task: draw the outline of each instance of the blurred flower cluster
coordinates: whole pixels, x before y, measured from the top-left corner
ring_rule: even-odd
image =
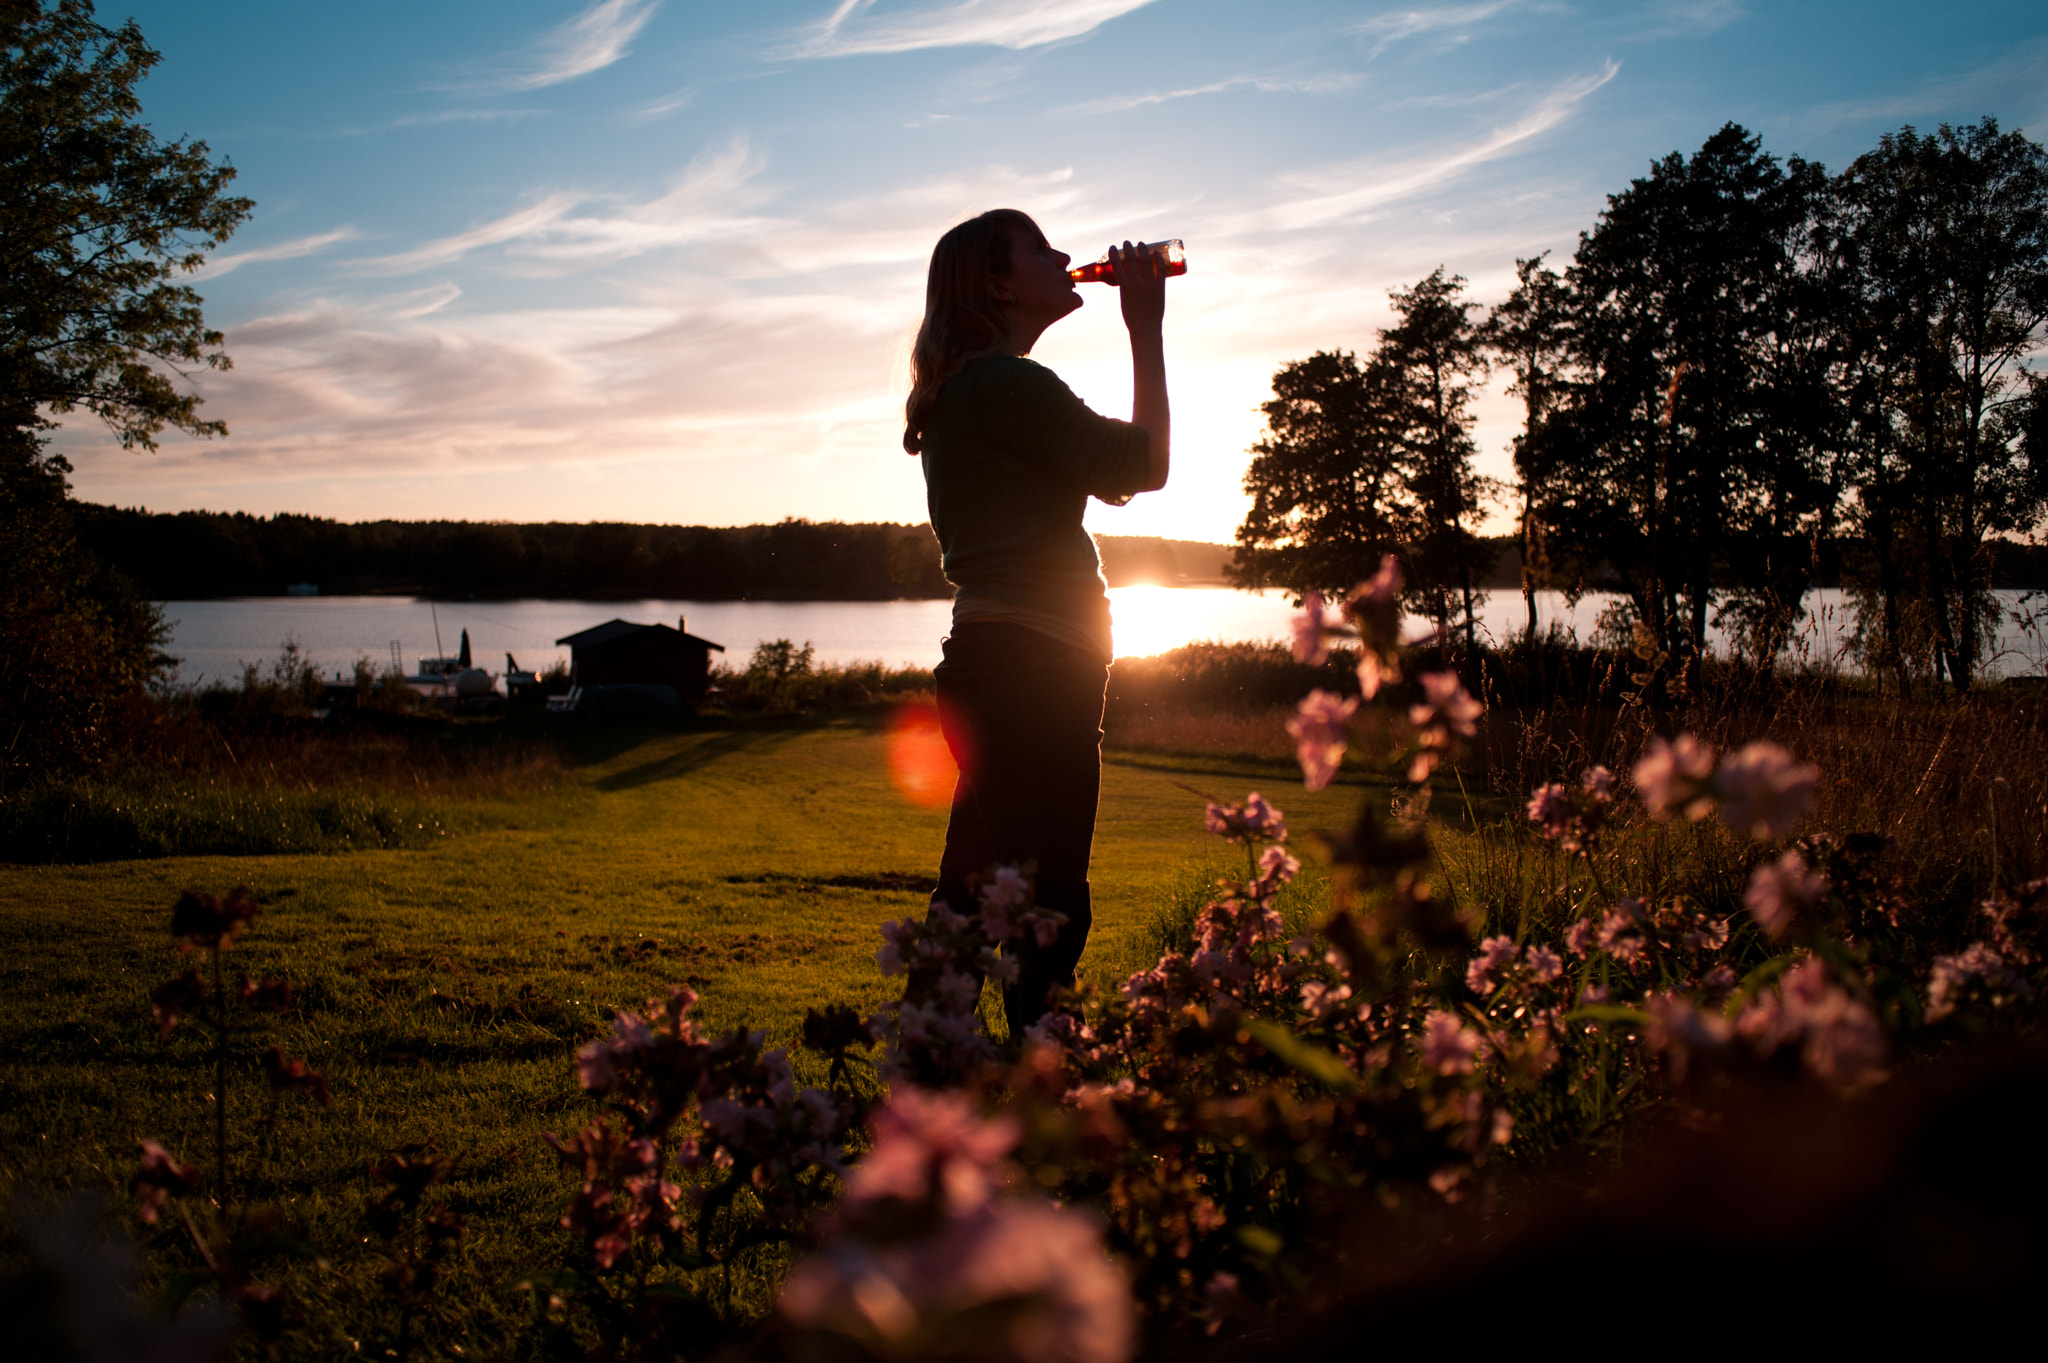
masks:
[[[1048,1201],[1007,1158],[1019,1139],[1020,1123],[1011,1113],[985,1117],[964,1092],[932,1092],[903,1084],[873,1116],[873,1145],[847,1179],[845,1195],[825,1226],[824,1244],[794,1268],[779,1297],[778,1308],[799,1357],[979,1358],[998,1363],[1122,1363],[1134,1349],[1137,1320],[1124,1274],[1103,1244],[1102,1223],[1093,1213]]]
[[[698,995],[680,986],[663,999],[650,1000],[643,1011],[616,1014],[610,1036],[589,1043],[576,1056],[582,1088],[605,1101],[608,1114],[569,1138],[547,1137],[564,1166],[583,1182],[562,1223],[584,1236],[596,1265],[609,1269],[643,1237],[670,1255],[726,1258],[761,1228],[786,1235],[834,1195],[849,1133],[862,1118],[859,1100],[845,1092],[797,1085],[787,1051],[767,1046],[765,1032],[738,1028],[719,1038],[703,1036],[690,1014]],[[725,1230],[719,1216],[741,1198],[749,1201],[746,1230]],[[686,1198],[678,1177],[699,1175]]]
[[[993,868],[973,890],[977,901],[967,915],[942,902],[933,903],[922,921],[907,919],[885,924],[877,962],[885,977],[904,977],[904,996],[870,1021],[871,1032],[887,1041],[884,1074],[930,1087],[962,1084],[996,1057],[997,1051],[983,1030],[978,1011],[984,980],[1014,984],[1020,967],[1015,947],[1029,940],[1042,947],[1052,944],[1067,916],[1031,906],[1032,888],[1027,868],[1005,866]]]

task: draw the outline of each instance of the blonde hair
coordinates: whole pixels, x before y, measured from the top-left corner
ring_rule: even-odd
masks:
[[[1009,341],[1009,326],[989,287],[990,275],[1007,275],[1012,269],[1012,241],[1035,245],[1045,242],[1044,234],[1028,215],[1013,209],[994,209],[954,226],[938,240],[930,260],[924,315],[910,355],[911,389],[906,404],[903,446],[912,455],[921,451],[925,425],[943,383],[971,361],[1000,351]]]

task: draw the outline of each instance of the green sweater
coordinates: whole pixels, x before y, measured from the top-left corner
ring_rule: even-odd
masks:
[[[1092,412],[1052,371],[1024,357],[993,356],[972,362],[942,386],[924,429],[921,459],[927,485],[929,518],[941,545],[943,570],[959,598],[988,598],[1106,632],[1107,600],[1096,547],[1081,523],[1089,496],[1120,505],[1144,487],[1149,477],[1149,439],[1143,428]]]

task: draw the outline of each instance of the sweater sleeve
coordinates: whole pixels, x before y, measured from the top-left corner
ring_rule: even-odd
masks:
[[[1113,505],[1121,505],[1144,488],[1150,476],[1148,434],[1133,423],[1096,414],[1051,370],[1023,358],[1003,367],[987,411],[996,428],[991,433],[1026,462],[1043,470],[1049,477]]]

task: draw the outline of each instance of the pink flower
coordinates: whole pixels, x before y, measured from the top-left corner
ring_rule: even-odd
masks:
[[[974,1007],[981,991],[982,981],[978,976],[958,971],[949,966],[943,969],[936,987],[936,992],[940,1000],[956,1011],[967,1011]]]
[[[1423,1064],[1441,1074],[1472,1073],[1481,1040],[1477,1032],[1463,1024],[1455,1014],[1445,1010],[1435,1010],[1425,1018],[1425,1032],[1421,1046],[1421,1059]]]
[[[2000,954],[1983,942],[1976,942],[1960,953],[1935,957],[1928,987],[1928,1004],[1925,1015],[1927,1022],[1939,1022],[1954,1013],[1971,996],[1979,997],[1993,1009],[2031,999],[2033,991],[2025,976],[2012,968]]]
[[[1300,862],[1280,846],[1268,846],[1261,854],[1259,860],[1259,878],[1249,891],[1261,899],[1268,898],[1293,879],[1300,869]]]
[[[609,1090],[616,1080],[616,1074],[612,1061],[612,1049],[609,1043],[601,1039],[588,1044],[577,1052],[576,1061],[581,1087],[588,1092],[603,1092]]]
[[[1527,817],[1530,822],[1538,824],[1544,837],[1553,840],[1560,838],[1567,832],[1574,812],[1564,787],[1554,782],[1540,787],[1533,792],[1526,808]]]
[[[647,1022],[637,1014],[629,1010],[623,1010],[615,1015],[613,1023],[613,1038],[609,1045],[617,1054],[628,1055],[652,1044],[652,1033]]]
[[[1580,789],[1591,799],[1599,803],[1609,803],[1612,798],[1613,775],[1606,767],[1597,765],[1583,771],[1580,780]]]
[[[1883,1032],[1869,1008],[1828,979],[1824,962],[1812,956],[1783,976],[1775,990],[1757,994],[1738,1018],[1734,1027],[1760,1056],[1767,1056],[1788,1045],[1799,1044],[1805,1067],[1835,1089],[1852,1093],[1887,1077],[1881,1066],[1887,1048]]]
[[[1237,1275],[1225,1272],[1217,1272],[1211,1276],[1204,1289],[1204,1314],[1207,1318],[1206,1333],[1214,1336],[1228,1320],[1235,1318],[1257,1319],[1260,1314],[1255,1303],[1242,1292]]]
[[[1704,1012],[1682,996],[1666,992],[1648,994],[1643,1003],[1650,1020],[1644,1036],[1644,1043],[1651,1052],[1664,1055],[1676,1080],[1683,1082],[1695,1053],[1720,1051],[1729,1044],[1733,1029],[1726,1019],[1719,1014]]]
[[[1466,977],[1467,987],[1474,993],[1483,997],[1491,993],[1495,987],[1494,973],[1514,963],[1519,955],[1519,949],[1512,938],[1502,935],[1484,939],[1480,945],[1480,953],[1469,962]]]
[[[1603,919],[1598,936],[1600,947],[1621,964],[1632,969],[1646,959],[1647,947],[1640,928],[1645,916],[1642,901],[1634,899],[1622,899]]]
[[[145,1223],[154,1224],[158,1219],[162,1208],[170,1199],[187,1195],[196,1190],[200,1174],[196,1166],[181,1163],[159,1141],[146,1139],[140,1143],[142,1156],[130,1187],[141,1203],[138,1213]]]
[[[1568,927],[1564,939],[1567,950],[1577,957],[1584,958],[1589,954],[1593,939],[1593,929],[1589,918],[1582,917]]]
[[[1384,655],[1368,648],[1363,652],[1356,670],[1363,699],[1372,700],[1384,684],[1399,681],[1401,676],[1395,655]]]
[[[1447,746],[1452,736],[1470,738],[1476,734],[1476,722],[1484,707],[1467,693],[1454,672],[1424,673],[1419,679],[1425,694],[1425,702],[1410,708],[1410,722],[1427,734],[1442,734],[1442,741],[1433,746]]]
[[[910,919],[885,922],[880,929],[884,942],[875,955],[877,964],[885,978],[904,973],[906,967],[904,949],[914,943],[918,935],[917,925]]]
[[[1723,802],[1720,815],[1731,828],[1762,840],[1781,837],[1812,808],[1819,769],[1811,764],[1795,764],[1787,750],[1771,742],[1755,742],[1723,758],[1715,774],[1714,785]]]
[[[992,906],[1002,908],[1021,906],[1029,900],[1031,893],[1030,881],[1016,866],[1002,866],[980,886],[979,899],[984,911]]]
[[[1773,938],[1782,936],[1797,913],[1818,903],[1827,890],[1826,878],[1808,866],[1798,850],[1788,850],[1773,862],[1766,862],[1757,867],[1742,900],[1761,927]]]
[[[1205,808],[1205,825],[1209,831],[1232,842],[1246,842],[1257,840],[1284,842],[1288,835],[1282,812],[1272,806],[1256,791],[1249,793],[1243,805],[1222,805],[1211,801]]]
[[[855,1209],[891,1196],[913,1201],[938,1192],[955,1211],[978,1206],[997,1190],[999,1168],[1020,1134],[1017,1120],[1007,1114],[983,1119],[964,1095],[953,1092],[931,1092],[900,1084],[871,1119],[875,1145],[850,1174],[844,1200]]]
[[[1476,732],[1475,721],[1484,708],[1466,692],[1453,672],[1424,674],[1420,679],[1425,695],[1424,703],[1412,706],[1408,717],[1418,730],[1417,738],[1420,748],[1411,763],[1407,779],[1418,783],[1427,779],[1440,760],[1450,752],[1460,738],[1471,738]]]
[[[1296,741],[1298,761],[1303,771],[1306,788],[1313,791],[1325,788],[1337,771],[1347,746],[1346,724],[1360,703],[1354,698],[1341,698],[1333,693],[1315,688],[1300,702],[1296,716],[1287,721],[1287,730]]]
[[[1312,980],[1301,985],[1301,1006],[1305,1012],[1318,1016],[1342,1004],[1352,996],[1353,992],[1348,984],[1333,984]]]
[[[1529,947],[1525,955],[1525,962],[1534,980],[1541,984],[1548,984],[1561,976],[1564,966],[1563,960],[1556,952],[1545,946],[1536,945]]]
[[[1060,929],[1068,922],[1068,916],[1060,912],[1042,909],[1036,909],[1028,912],[1019,919],[1019,926],[1032,934],[1039,948],[1049,947],[1057,941]]]
[[[1680,811],[1695,822],[1711,813],[1714,803],[1709,784],[1714,762],[1713,748],[1688,734],[1682,734],[1670,742],[1654,736],[1634,770],[1634,781],[1652,818],[1665,819]]]
[[[1369,650],[1392,654],[1399,644],[1400,598],[1404,583],[1399,561],[1391,554],[1383,556],[1381,565],[1373,577],[1356,585],[1346,596],[1345,613],[1357,624],[1362,641]]]
[[[1327,659],[1328,649],[1327,640],[1336,622],[1327,616],[1321,591],[1311,589],[1304,594],[1302,612],[1291,619],[1293,654],[1297,661],[1312,666],[1319,666]]]
[[[1029,879],[1016,867],[1004,866],[982,884],[978,893],[980,922],[984,933],[991,942],[1006,942],[1015,930],[1009,911],[1029,902],[1032,891]]]
[[[1374,577],[1357,585],[1346,597],[1345,612],[1356,627],[1361,645],[1361,659],[1357,671],[1364,699],[1371,700],[1384,683],[1400,680],[1399,654],[1400,598],[1403,582],[1399,564],[1392,555],[1386,555]]]
[[[974,1342],[965,1355],[1021,1363],[1125,1363],[1136,1349],[1137,1318],[1126,1279],[1103,1247],[1101,1225],[1089,1213],[1022,1198],[1002,1198],[909,1240],[846,1234],[828,1242],[792,1270],[777,1303],[782,1316],[801,1328],[849,1336],[862,1356],[900,1356],[900,1345],[920,1330],[932,1338]]]

